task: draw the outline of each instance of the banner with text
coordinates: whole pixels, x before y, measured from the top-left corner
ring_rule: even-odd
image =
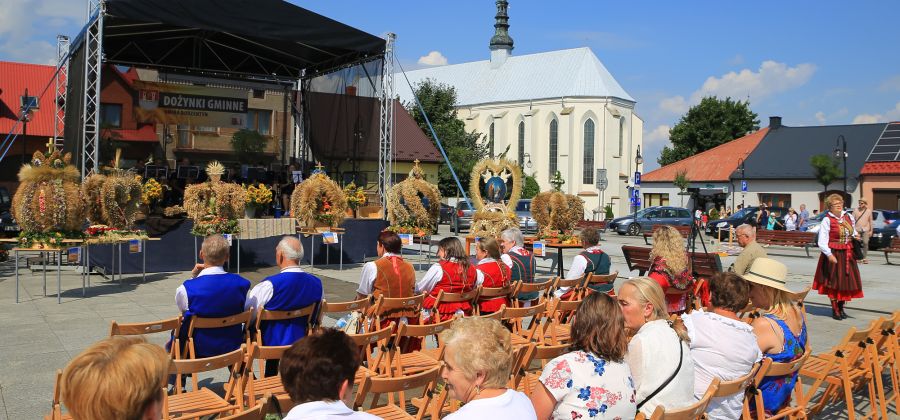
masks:
[[[211,127],[244,128],[246,124],[248,101],[248,90],[206,87],[202,86],[168,84],[135,80],[134,85],[138,93],[138,106],[134,108],[137,121],[141,123],[152,123],[175,124]]]

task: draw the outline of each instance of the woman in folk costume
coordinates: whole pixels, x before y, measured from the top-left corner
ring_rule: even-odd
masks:
[[[657,281],[664,291],[670,291],[669,287],[681,291],[692,289],[695,283],[695,279],[691,273],[684,240],[679,232],[671,226],[661,226],[653,231],[653,245],[650,255],[652,261],[648,276]],[[690,302],[686,301],[687,294],[681,293],[666,293],[665,297],[667,305],[667,310],[670,314],[684,312]]]
[[[428,294],[423,303],[423,308],[430,309],[431,313],[423,316],[423,322],[430,323],[450,320],[455,314],[472,315],[472,305],[468,302],[454,302],[442,303],[434,309],[436,299],[441,290],[447,293],[462,293],[474,290],[477,274],[475,266],[471,265],[460,241],[455,237],[449,237],[440,240],[437,253],[439,261],[431,266],[424,276],[416,284],[416,292]]]
[[[477,285],[487,288],[499,288],[507,286],[511,283],[511,272],[509,267],[500,260],[501,256],[500,247],[497,241],[493,238],[481,238],[476,244],[476,255],[478,262],[476,266],[477,272]],[[501,296],[479,302],[479,313],[484,314],[488,314],[496,312],[504,305],[510,306],[509,298],[505,296]]]
[[[500,239],[501,250],[504,252],[501,256],[501,261],[511,269],[511,281],[520,281],[523,283],[535,283],[535,260],[534,256],[531,252],[524,248],[524,237],[521,231],[516,228],[510,228],[501,232]],[[522,302],[526,307],[540,296],[538,292],[519,293],[516,298]]]
[[[845,211],[843,198],[837,194],[831,194],[826,200],[829,210],[820,225],[817,243],[822,253],[819,260],[812,287],[820,293],[828,296],[831,301],[832,310],[834,319],[838,320],[847,318],[844,308],[845,303],[855,298],[863,298],[860,273],[852,249],[852,238],[858,238],[858,234],[855,229],[855,221],[851,215]]]

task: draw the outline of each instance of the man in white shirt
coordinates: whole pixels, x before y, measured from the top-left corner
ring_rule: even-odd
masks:
[[[296,342],[283,354],[279,368],[282,384],[293,402],[297,405],[288,412],[283,420],[314,419],[318,420],[335,419],[364,420],[375,420],[380,418],[367,413],[354,411],[345,403],[345,398],[351,398],[355,373],[360,365],[360,353],[351,339],[342,331],[331,329],[324,329]]]
[[[599,245],[599,234],[595,228],[587,227],[581,231],[580,237],[584,251],[574,257],[565,278],[567,280],[582,278],[585,274],[590,273],[601,275],[605,275],[610,273],[611,260],[609,256],[602,251]],[[610,283],[594,290],[602,293],[607,293],[613,288],[613,284]],[[560,296],[564,295],[568,288],[563,288],[556,292]]]

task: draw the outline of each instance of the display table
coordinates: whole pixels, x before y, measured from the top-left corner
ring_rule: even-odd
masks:
[[[63,254],[67,253],[69,248],[26,248],[16,247],[12,249],[14,257],[15,276],[16,288],[16,303],[19,303],[20,298],[19,293],[19,288],[20,282],[18,261],[20,253],[30,253],[35,252],[40,253],[43,267],[43,293],[46,298],[47,294],[47,273],[46,256],[52,253],[56,254],[57,265],[56,269],[57,285],[57,298],[58,304],[61,303],[61,263]],[[80,240],[62,240],[63,244],[76,245],[80,248],[84,242]],[[82,276],[83,283],[82,286],[82,295],[84,296],[86,291],[84,280],[84,276]],[[7,240],[2,242],[11,242]]]
[[[333,243],[326,243],[323,238],[320,243],[326,247],[326,265],[330,265],[330,252],[328,252],[330,246],[335,245],[339,245],[339,271],[343,270],[343,248],[344,242],[343,238],[345,234],[345,229],[339,228],[335,228],[329,231],[319,231],[307,228],[301,228],[299,231],[299,238],[302,245],[303,237],[308,235],[310,242],[310,267],[314,269],[315,255],[315,237],[324,237],[325,233],[335,233],[338,237],[337,244]]]
[[[570,244],[556,243],[544,242],[544,247],[547,248],[557,249],[557,276],[563,277],[564,273],[563,258],[564,260],[563,250],[568,249],[582,249],[582,244]],[[533,248],[534,240],[526,240],[526,247]]]

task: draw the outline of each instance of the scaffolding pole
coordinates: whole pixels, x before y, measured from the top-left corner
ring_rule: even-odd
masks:
[[[88,174],[99,171],[100,103],[102,62],[103,58],[102,46],[103,30],[103,20],[105,12],[105,5],[103,0],[89,0],[89,21],[84,36],[84,53],[85,57],[84,76],[84,95],[82,127],[83,139],[82,145],[81,176],[83,180]]]
[[[68,36],[62,35],[57,35],[57,71],[55,77],[55,95],[54,142],[55,150],[62,150],[64,145],[64,135],[66,104],[66,92],[68,80],[69,58],[70,41]]]
[[[387,195],[392,183],[394,152],[394,114],[393,110],[394,90],[394,73],[393,69],[394,55],[394,45],[396,37],[395,33],[388,33],[383,62],[381,94],[380,100],[379,165],[379,193],[383,210],[387,208]]]

